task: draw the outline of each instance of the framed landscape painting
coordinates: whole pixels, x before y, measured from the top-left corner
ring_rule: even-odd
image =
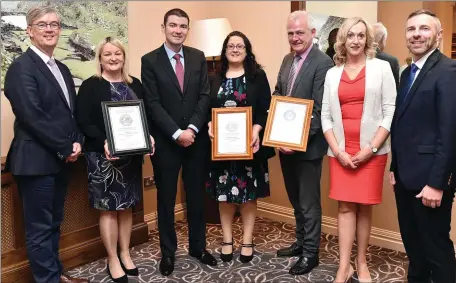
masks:
[[[128,42],[127,1],[84,1],[55,0],[51,1],[2,1],[1,10],[1,54],[2,66],[1,77],[2,89],[6,71],[13,60],[27,50],[30,45],[30,41],[26,31],[27,26],[26,19],[26,11],[33,6],[49,4],[55,7],[61,17],[62,30],[58,45],[55,50],[54,56],[70,68],[76,87],[84,80],[96,73],[94,63],[96,45],[107,36],[117,37],[127,46]]]

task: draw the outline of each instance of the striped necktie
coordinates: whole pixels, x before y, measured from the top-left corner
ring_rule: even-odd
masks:
[[[302,58],[300,55],[295,55],[291,68],[288,79],[287,85],[286,96],[290,96],[291,94],[292,89],[293,85],[293,82],[296,72],[299,62]]]

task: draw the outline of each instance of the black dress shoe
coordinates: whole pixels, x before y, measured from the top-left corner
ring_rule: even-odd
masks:
[[[206,265],[215,266],[217,265],[217,260],[205,249],[203,249],[200,253],[196,253],[192,251],[189,252],[189,255],[196,258],[202,263]]]
[[[159,267],[160,273],[164,276],[168,276],[173,272],[174,268],[174,261],[175,261],[174,257],[162,257]]]
[[[277,257],[288,257],[297,256],[301,256],[303,250],[301,245],[300,247],[295,241],[290,247],[278,250],[277,253]]]
[[[130,276],[139,276],[139,271],[137,267],[136,267],[132,269],[127,269],[124,265],[120,257],[121,256],[117,256],[119,257],[119,261],[122,268],[125,273]]]
[[[128,283],[128,278],[126,274],[125,274],[122,276],[117,278],[113,278],[110,271],[109,267],[109,263],[107,263],[107,272],[112,281],[116,283]]]
[[[225,246],[232,246],[232,252],[228,254],[224,254],[221,250],[220,255],[220,257],[223,262],[230,262],[232,260],[233,256],[233,241],[232,241],[228,243],[227,242],[223,242],[221,243],[222,247]]]
[[[250,255],[243,255],[241,251],[240,256],[239,258],[242,263],[246,263],[250,262],[253,258],[254,251],[253,247],[256,246],[252,243],[253,244],[241,244],[241,247],[252,248],[252,254]]]
[[[294,266],[292,266],[289,272],[292,275],[300,275],[308,273],[314,268],[318,266],[319,264],[319,256],[317,255],[313,257],[305,257],[301,256]]]

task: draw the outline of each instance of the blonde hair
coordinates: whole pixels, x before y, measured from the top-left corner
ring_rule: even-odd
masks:
[[[47,5],[43,5],[45,6],[36,6],[29,9],[26,15],[26,21],[28,26],[31,26],[35,20],[36,20],[47,14],[52,14],[52,13],[57,15],[59,19],[59,25],[60,23],[60,17],[57,11],[54,7]]]
[[[361,22],[366,26],[366,44],[364,50],[365,55],[369,58],[374,58],[376,53],[377,44],[375,43],[372,28],[363,18],[359,17],[352,17],[354,18],[349,18],[344,21],[338,32],[336,42],[334,46],[336,53],[334,57],[334,60],[337,66],[345,64],[347,59],[347,51],[345,45],[347,38],[348,33],[351,28],[355,25]]]
[[[104,39],[97,45],[96,50],[95,60],[96,64],[96,72],[95,76],[101,79],[102,77],[102,71],[103,73],[100,57],[101,59],[101,54],[105,45],[109,43],[115,46],[120,49],[123,54],[124,58],[123,67],[122,65],[121,74],[123,82],[130,83],[132,83],[133,80],[129,74],[128,65],[128,60],[125,47],[119,39],[112,37],[107,37]]]

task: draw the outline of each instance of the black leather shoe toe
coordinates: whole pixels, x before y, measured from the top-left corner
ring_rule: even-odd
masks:
[[[159,267],[160,273],[165,276],[169,276],[174,270],[174,258],[172,257],[162,257]]]
[[[294,266],[292,266],[289,272],[292,275],[300,275],[308,273],[314,268],[318,266],[319,264],[319,259],[318,254],[317,256],[311,257],[305,257],[301,256]]]
[[[189,255],[196,258],[202,263],[206,265],[215,266],[217,265],[217,260],[205,249],[203,249],[200,253],[190,252],[189,251]]]
[[[290,247],[278,250],[277,253],[277,257],[285,257],[300,256],[302,255],[302,251],[303,251],[302,247],[300,246],[295,242]]]

